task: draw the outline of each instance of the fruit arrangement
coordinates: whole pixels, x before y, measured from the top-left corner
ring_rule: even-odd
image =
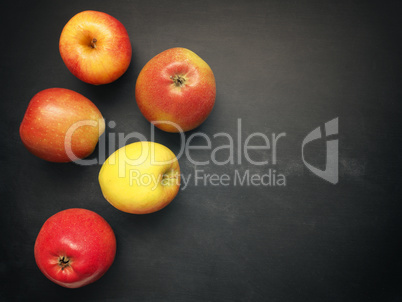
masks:
[[[215,103],[216,87],[214,75],[208,64],[192,51],[184,48],[173,48],[164,51],[153,58],[144,66],[138,77],[135,87],[135,96],[139,109],[146,119],[161,130],[168,132],[183,132],[196,128],[206,120]],[[44,223],[35,241],[34,254],[37,265],[42,273],[53,282],[67,288],[78,288],[94,282],[103,276],[113,263],[116,252],[116,238],[110,225],[98,214],[84,208],[75,208],[61,211],[53,215]],[[50,88],[39,92],[31,99],[20,127],[20,136],[23,143],[30,152],[43,160],[59,163],[76,161],[87,157],[94,151],[100,136],[105,132],[105,122],[101,113],[93,102],[77,92],[62,88]],[[118,210],[133,214],[149,214],[165,208],[177,195],[180,187],[180,169],[178,159],[170,149],[155,142],[140,141],[124,146],[112,154],[103,164],[99,173],[99,184],[105,199]],[[59,43],[60,54],[68,70],[77,78],[89,84],[100,85],[111,83],[123,75],[130,65],[132,54],[131,44],[127,31],[121,22],[106,13],[94,11],[84,11],[72,17],[62,30]]]

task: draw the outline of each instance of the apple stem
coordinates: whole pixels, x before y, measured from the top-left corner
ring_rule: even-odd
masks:
[[[176,174],[172,176],[166,175],[166,173],[163,177],[164,179],[168,178],[166,179],[177,179],[178,177],[178,175]]]
[[[172,170],[170,170],[163,174],[162,179],[163,177],[162,185],[164,185],[164,186],[173,184],[174,180],[174,179],[178,179],[179,176],[178,173],[174,173],[174,171]]]
[[[96,38],[93,38],[90,44],[90,45],[92,48],[96,48],[96,44],[97,40]]]
[[[187,80],[183,77],[179,75],[175,75],[170,77],[173,81],[176,87],[180,87],[184,86],[184,85],[186,81]]]
[[[69,263],[70,259],[68,257],[64,256],[60,256],[59,259],[58,264],[61,268],[61,270],[63,270],[70,265]]]

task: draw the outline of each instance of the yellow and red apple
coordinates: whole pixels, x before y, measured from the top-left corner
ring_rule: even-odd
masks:
[[[127,213],[138,214],[148,214],[159,210],[167,206],[176,196],[179,190],[180,184],[180,169],[178,161],[174,153],[168,148],[163,145],[152,142],[137,142],[125,146],[113,153],[104,163],[99,174],[99,181],[102,192],[106,200],[116,208]]]
[[[128,34],[125,28],[121,22],[115,18],[105,13],[96,11],[84,11],[77,14],[68,21],[63,30],[60,37],[59,46],[60,53],[63,60],[68,69],[78,78],[87,83],[97,85],[111,83],[123,75],[128,68],[131,60],[132,50]]]
[[[190,50],[183,48],[173,48],[164,51],[153,58],[144,66],[139,75],[136,83],[135,94],[136,100],[139,108],[146,119],[162,130],[169,132],[189,131],[197,127],[206,120],[214,105],[216,94],[216,85],[214,75],[208,64],[196,54]]]
[[[99,137],[105,130],[105,123],[101,113],[95,105],[88,99],[82,95],[69,89],[57,88],[50,88],[39,92],[32,98],[29,104],[20,127],[20,136],[23,143],[30,152],[39,157],[48,161],[55,162],[68,162],[86,157],[92,153],[98,141]]]

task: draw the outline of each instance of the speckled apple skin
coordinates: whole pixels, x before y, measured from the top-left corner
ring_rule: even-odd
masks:
[[[97,11],[83,11],[72,17],[64,27],[59,40],[59,50],[62,58],[65,64],[72,74],[84,82],[91,84],[98,85],[111,83],[121,77],[129,67],[132,55],[132,48],[128,34],[122,23],[111,15]],[[93,39],[96,39],[95,47],[90,46]]]
[[[96,106],[88,99],[82,95],[74,91],[62,88],[50,88],[39,92],[32,98],[29,104],[20,127],[20,136],[23,143],[28,150],[35,155],[45,160],[53,162],[69,162],[73,160],[67,154],[65,146],[65,139],[70,127],[76,123],[83,122],[93,125],[84,125],[77,128],[73,133],[70,140],[67,142],[73,153],[78,158],[84,158],[91,154],[96,146],[100,135],[104,132],[105,124],[102,115]]]
[[[114,260],[116,252],[116,239],[113,230],[103,217],[92,211],[84,209],[72,208],[57,213],[49,218],[42,227],[37,237],[34,248],[34,254],[36,262],[41,272],[50,280],[61,286],[69,288],[78,288],[94,282],[104,275],[112,264]],[[62,270],[58,263],[59,257],[68,257],[70,265]]]
[[[140,110],[146,119],[151,122],[160,121],[168,121],[177,125],[184,131],[188,131],[197,127],[206,120],[214,106],[216,95],[216,86],[214,74],[208,64],[192,51],[184,48],[173,48],[164,51],[153,58],[144,66],[139,75],[136,84],[135,95],[138,106]],[[167,132],[179,132],[180,129],[171,124],[155,123],[155,126]],[[179,87],[175,86],[172,78],[177,75],[185,77],[186,81],[183,87]]]

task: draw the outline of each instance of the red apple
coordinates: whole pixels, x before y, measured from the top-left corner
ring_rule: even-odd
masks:
[[[82,95],[71,90],[60,88],[49,88],[38,93],[31,99],[20,127],[20,136],[24,144],[29,151],[40,158],[53,162],[67,162],[84,158],[92,153],[98,141],[99,137],[105,130],[105,123],[101,113],[95,105],[88,99]]]
[[[215,103],[216,87],[214,75],[208,64],[192,51],[184,48],[174,48],[164,51],[153,58],[144,66],[139,75],[136,84],[135,95],[138,106],[140,110],[147,120],[155,124],[155,126],[165,131],[170,132],[188,131],[197,127],[208,117]]]
[[[122,23],[115,18],[105,13],[96,11],[84,11],[77,14],[67,22],[60,36],[59,47],[60,53],[63,60],[68,69],[78,78],[87,83],[97,85],[111,83],[123,75],[129,66],[131,60],[132,50],[128,34]]]
[[[64,287],[71,288],[78,288],[94,282],[104,275],[114,261],[116,250],[116,241],[114,233],[109,224],[99,215],[94,212],[84,209],[74,208],[61,211],[50,217],[43,225],[37,237],[34,248],[34,254],[37,265],[43,274],[52,281]]]

